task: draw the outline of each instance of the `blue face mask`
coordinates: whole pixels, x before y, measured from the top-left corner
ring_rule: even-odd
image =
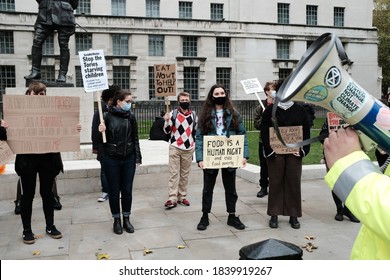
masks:
[[[127,103],[123,104],[122,110],[123,109],[125,111],[130,111],[131,109],[131,103]]]

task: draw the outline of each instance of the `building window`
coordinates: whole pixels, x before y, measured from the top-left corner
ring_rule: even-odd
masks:
[[[149,56],[164,56],[164,36],[162,35],[149,35],[148,44],[148,50]]]
[[[0,0],[0,11],[15,11],[15,0]]]
[[[120,56],[127,56],[128,54],[129,43],[128,40],[129,38],[127,34],[113,34],[112,37],[113,51],[113,55]]]
[[[45,80],[51,82],[55,82],[55,67],[50,65],[44,65],[42,66],[41,67],[41,74],[42,80]]]
[[[291,74],[292,70],[293,69],[286,68],[282,68],[284,69],[279,69],[279,74],[278,72],[279,80],[284,80]]]
[[[184,36],[183,39],[183,56],[196,57],[197,55],[197,37],[193,36]]]
[[[7,31],[1,30],[0,33],[0,53],[3,54],[13,54],[14,52],[14,41],[13,32],[11,31]]]
[[[337,27],[344,27],[344,18],[345,8],[341,7],[334,7],[334,26]]]
[[[81,33],[77,33],[75,34],[76,50],[76,55],[78,55],[78,52],[81,51],[87,51],[91,49],[92,49],[92,34]]]
[[[111,3],[112,15],[115,16],[126,16],[126,0],[112,0]]]
[[[216,39],[216,56],[219,57],[230,57],[230,38],[222,37],[220,37]]]
[[[179,18],[184,19],[192,19],[192,2],[187,2],[179,1]]]
[[[160,17],[160,0],[146,0],[146,17]]]
[[[16,79],[15,66],[9,66],[1,65],[0,68],[0,96],[1,98],[2,94],[5,94],[5,88],[10,87],[16,87]]]
[[[223,4],[219,3],[211,3],[210,6],[210,19],[213,20],[222,20],[224,19],[223,12]]]
[[[113,84],[118,85],[120,88],[125,89],[130,89],[130,68],[127,66],[113,66]]]
[[[81,66],[75,66],[75,79],[76,87],[84,87],[82,75]]]
[[[230,87],[231,79],[231,68],[216,68],[216,82],[220,84],[224,85],[225,89],[229,92],[230,92],[231,85]]]
[[[149,91],[148,89],[149,95],[149,100],[153,100],[151,99],[158,100],[164,100],[164,97],[162,96],[156,97],[155,95],[155,91],[154,74],[154,66],[149,66],[148,69],[148,79]]]
[[[183,75],[184,83],[184,91],[190,93],[191,97],[191,100],[199,100],[199,68],[197,67],[184,67]]]
[[[42,54],[45,55],[53,55],[54,53],[54,35],[52,34],[50,34],[46,39],[42,47]]]
[[[306,24],[309,25],[317,25],[318,16],[317,11],[318,13],[318,6],[308,5],[306,7]]]
[[[154,66],[149,66],[148,69],[148,76],[149,92],[149,100],[151,100],[155,95],[154,77]]]
[[[80,14],[91,15],[91,0],[79,0],[78,3],[79,3],[77,8],[76,10],[76,14]]]
[[[278,3],[277,6],[277,19],[279,24],[289,24],[289,12],[290,4],[286,3]]]
[[[10,66],[0,65],[0,114],[2,117],[3,113],[2,109],[3,101],[3,94],[5,94],[5,89],[7,88],[16,87],[16,79],[15,66]]]
[[[277,59],[289,59],[290,47],[290,41],[286,40],[278,40],[276,41],[277,45]]]

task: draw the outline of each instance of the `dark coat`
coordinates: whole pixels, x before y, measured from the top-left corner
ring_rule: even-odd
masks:
[[[45,172],[49,172],[55,177],[61,172],[63,172],[63,165],[60,153],[46,153],[44,154],[17,154],[15,161],[15,171],[19,176],[26,175],[32,172],[36,169],[35,166],[38,165],[44,165]]]
[[[135,154],[136,158],[136,163],[142,163],[142,159],[139,142],[137,121],[133,113],[126,112],[120,111],[113,107],[109,112],[105,113],[104,119],[106,127],[106,133],[107,143],[104,144],[104,155],[117,158],[126,157],[131,154]]]
[[[38,15],[35,24],[50,25],[55,24],[61,26],[76,26],[75,18],[73,10],[78,7],[78,0],[62,0],[64,1],[56,0],[36,0],[39,5]]]
[[[2,141],[6,141],[7,139],[6,129],[4,127],[0,127],[0,140]]]

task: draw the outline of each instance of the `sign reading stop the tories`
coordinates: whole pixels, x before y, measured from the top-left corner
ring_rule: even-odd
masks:
[[[176,96],[176,65],[174,64],[160,64],[158,65],[154,65],[154,75],[155,95],[156,97],[167,96]]]
[[[92,50],[88,51],[80,51],[79,54],[82,76],[83,80],[84,88],[86,92],[90,92],[107,89],[108,87],[108,81],[106,68],[106,64],[103,50]]]

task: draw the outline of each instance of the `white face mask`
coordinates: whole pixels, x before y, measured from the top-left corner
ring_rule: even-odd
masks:
[[[270,95],[274,100],[276,96],[276,91],[274,90],[272,90]]]

